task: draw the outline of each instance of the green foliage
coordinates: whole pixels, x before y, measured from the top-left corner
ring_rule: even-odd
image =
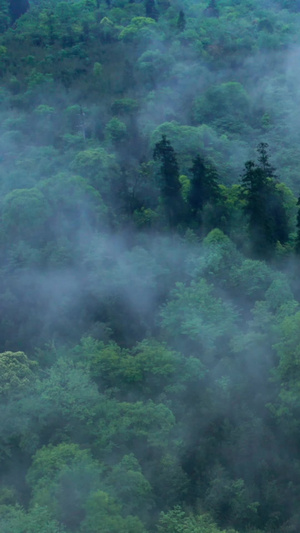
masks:
[[[138,101],[134,99],[130,98],[124,98],[120,99],[116,99],[112,105],[112,112],[117,115],[123,115],[130,114],[130,115],[134,114],[137,110],[139,106]]]
[[[134,396],[138,391],[146,396],[154,396],[163,392],[170,392],[178,390],[191,378],[189,370],[189,365],[193,363],[191,359],[185,359],[178,353],[167,348],[166,344],[162,344],[155,340],[145,340],[135,346],[130,352],[121,348],[114,343],[105,346],[103,343],[96,343],[91,339],[83,339],[83,352],[89,360],[91,375],[102,387],[104,383],[107,387],[115,387],[119,385],[120,389],[131,390]],[[177,380],[177,386],[173,384],[175,376]],[[201,367],[199,367],[199,375],[201,375]]]
[[[0,354],[0,394],[3,400],[11,396],[20,395],[33,384],[35,377],[33,371],[35,363],[29,360],[23,352],[10,352],[8,351]]]
[[[151,508],[153,504],[152,499],[152,489],[150,484],[144,476],[137,460],[132,453],[123,457],[120,463],[114,466],[108,477],[107,481],[113,489],[114,493],[121,502],[127,514],[138,515],[145,517],[145,515]]]
[[[0,6],[0,33],[3,33],[8,27],[10,22],[9,5],[9,4],[7,0],[2,0]]]
[[[299,373],[300,353],[300,341],[299,330],[300,312],[298,311],[292,316],[286,317],[280,325],[280,333],[279,342],[274,346],[279,357],[279,363],[278,370],[280,377],[280,379],[283,383],[288,382],[297,382]]]
[[[214,353],[216,348],[217,340],[226,338],[227,332],[232,330],[237,315],[231,305],[214,296],[213,292],[213,288],[202,279],[198,282],[192,282],[190,286],[186,286],[182,283],[177,283],[176,288],[172,291],[170,300],[165,304],[161,313],[162,321],[162,325],[167,331],[171,338],[177,338],[182,335],[188,338],[199,342],[201,347],[205,353]]]
[[[164,54],[159,50],[148,50],[141,55],[138,60],[137,65],[139,70],[141,74],[142,79],[145,83],[149,83],[150,88],[155,85],[157,79],[165,77],[170,69],[173,62],[172,58]]]
[[[155,19],[153,20],[157,20],[158,16],[158,12],[156,8],[155,1],[153,0],[146,0],[145,5],[146,17],[149,17]]]
[[[100,78],[102,75],[103,70],[103,66],[99,62],[95,62],[93,68],[93,73],[96,78]]]
[[[177,27],[180,32],[184,31],[186,24],[184,12],[181,10],[180,10],[177,21]]]
[[[35,505],[27,514],[21,507],[1,506],[0,509],[0,521],[1,531],[4,533],[11,533],[12,531],[15,533],[65,533],[65,529],[55,520],[52,518],[47,509]]]
[[[253,161],[248,161],[245,166],[245,172],[243,178],[243,194],[246,200],[245,211],[249,218],[250,232],[255,252],[260,255],[268,254],[268,250],[274,248],[277,241],[284,244],[288,238],[288,222],[282,196],[281,191],[276,188],[274,177],[274,170],[269,163],[267,151],[267,144],[261,143],[258,148],[259,158],[259,165],[256,167]]]
[[[103,148],[89,148],[83,151],[78,151],[71,165],[71,169],[79,173],[82,177],[87,178],[92,185],[98,190],[105,194],[109,191],[110,182],[109,181],[118,170],[114,155],[110,154]]]
[[[42,192],[35,188],[28,189],[16,189],[5,196],[2,206],[2,222],[7,238],[12,239],[24,238],[30,242],[35,241],[40,232],[39,227],[43,226],[47,221],[49,214],[49,209],[47,201]]]
[[[198,211],[202,211],[203,207],[209,202],[214,203],[219,196],[218,184],[217,182],[218,178],[215,169],[207,165],[199,155],[194,159],[191,171],[192,177],[188,201],[195,215]]]
[[[250,107],[249,96],[242,85],[237,82],[228,82],[209,88],[204,95],[196,99],[194,105],[194,118],[197,123],[205,122],[206,123],[215,123],[218,128],[226,131],[237,132],[244,128],[243,123],[249,121]]]
[[[298,255],[300,251],[300,208],[298,209],[297,218],[297,234],[295,246],[295,250]],[[297,203],[297,205],[300,205],[300,196]]]
[[[68,527],[77,527],[85,516],[84,507],[92,490],[96,490],[99,485],[100,469],[97,463],[93,461],[88,451],[82,450],[75,444],[66,444],[62,443],[57,446],[50,445],[42,448],[34,455],[32,464],[28,471],[27,477],[27,481],[32,490],[32,503],[39,506],[47,508],[55,518],[62,522]]]
[[[268,288],[273,278],[273,273],[265,263],[261,261],[247,259],[242,262],[242,264],[233,270],[231,276],[231,280],[232,286],[238,288],[243,287],[243,293],[255,300],[259,300]]]
[[[219,529],[208,514],[196,515],[186,513],[178,506],[167,513],[162,513],[158,525],[158,533],[183,533],[185,532],[190,533],[234,533],[234,530],[230,529],[223,530]]]
[[[83,533],[97,533],[101,527],[102,533],[146,533],[142,524],[138,518],[132,516],[122,517],[121,512],[121,506],[105,492],[99,490],[99,491],[94,492],[88,500],[86,506],[86,517],[82,524],[80,531]]]
[[[150,40],[153,35],[153,30],[155,30],[156,24],[155,19],[148,17],[134,17],[128,26],[122,30],[119,36],[119,39],[128,42],[132,42],[141,40],[145,40],[149,39]]]
[[[116,143],[120,142],[126,138],[127,130],[126,124],[118,119],[117,117],[113,117],[107,124],[105,128],[106,135],[108,139]]]
[[[168,216],[169,222],[172,227],[182,218],[183,207],[182,204],[182,198],[180,194],[181,186],[179,178],[179,169],[175,152],[167,138],[163,134],[161,141],[155,145],[153,156],[155,160],[161,160],[161,165],[160,169],[161,177],[161,190],[162,196]]]
[[[31,2],[30,10],[25,0],[8,3],[2,0],[0,22],[0,193],[0,397],[0,458],[1,462],[0,531],[6,533],[105,533],[188,532],[298,533],[300,529],[299,498],[299,392],[300,330],[298,272],[300,231],[296,196],[299,172],[299,83],[298,77],[300,21],[298,0],[269,2],[225,0],[175,3],[168,0],[105,0]],[[278,177],[271,164],[266,142],[269,146]],[[258,145],[257,163],[253,159],[253,146]]]

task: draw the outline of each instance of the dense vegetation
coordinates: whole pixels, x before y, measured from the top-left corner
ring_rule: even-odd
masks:
[[[300,533],[300,289],[298,276],[300,247],[300,126],[300,0],[63,0],[0,0],[0,304],[0,532],[10,533]]]

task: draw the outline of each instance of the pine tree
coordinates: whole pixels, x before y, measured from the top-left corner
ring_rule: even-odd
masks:
[[[297,229],[297,234],[295,246],[295,251],[299,256],[300,252],[300,195],[297,202],[297,204],[299,207],[297,215],[297,225],[296,223]]]
[[[0,33],[3,33],[9,26],[10,21],[9,8],[9,4],[8,0],[0,0]]]
[[[286,211],[283,204],[283,199],[280,191],[276,188],[275,169],[270,165],[267,150],[268,145],[262,142],[257,149],[259,156],[257,165],[252,161],[246,162],[244,174],[242,178],[242,194],[246,202],[244,210],[248,217],[249,221],[249,229],[254,251],[259,255],[264,256],[271,252],[278,241],[284,244],[288,238],[288,224]]]
[[[179,180],[179,168],[175,152],[170,142],[164,134],[161,140],[155,146],[153,154],[154,160],[161,160],[161,165],[160,169],[161,177],[160,187],[162,198],[170,225],[173,226],[181,221],[183,213],[183,202],[181,194],[181,184]]]
[[[13,23],[29,9],[29,1],[27,0],[10,0],[10,9],[11,19],[12,23]]]
[[[184,31],[186,24],[185,16],[183,11],[181,10],[180,9],[179,15],[177,21],[177,27],[180,32]]]
[[[202,158],[198,155],[193,161],[193,165],[191,169],[192,176],[191,185],[188,201],[191,208],[194,213],[199,210],[201,211],[206,203],[217,199],[219,192],[217,172],[213,167],[208,166]]]
[[[207,8],[205,9],[204,13],[209,17],[219,17],[219,10],[217,6],[216,0],[210,0],[210,2]]]
[[[146,16],[155,20],[158,20],[158,12],[156,8],[155,1],[156,0],[146,0],[145,4]]]
[[[276,177],[275,172],[275,168],[271,165],[269,161],[268,151],[268,144],[263,142],[258,145],[257,150],[257,151],[259,155],[258,160],[260,168],[262,169],[265,175],[266,176],[270,178],[275,178]]]

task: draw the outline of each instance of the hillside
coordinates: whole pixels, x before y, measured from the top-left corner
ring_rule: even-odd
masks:
[[[300,367],[300,288],[298,279],[300,246],[300,71],[300,0],[206,0],[105,0],[66,1],[44,0],[0,0],[0,399],[0,532],[9,533],[299,533],[300,457],[299,453]]]

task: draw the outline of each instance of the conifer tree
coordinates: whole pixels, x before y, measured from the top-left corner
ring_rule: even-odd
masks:
[[[180,9],[179,15],[177,21],[177,27],[180,32],[184,31],[186,24],[185,16],[183,11],[181,10]]]
[[[25,13],[29,8],[29,1],[27,0],[10,0],[10,11],[12,24],[14,22]]]
[[[158,20],[158,12],[156,8],[155,1],[156,0],[146,0],[145,4],[146,16],[155,20]]]
[[[260,142],[257,148],[257,151],[259,155],[258,160],[260,168],[263,170],[265,176],[270,178],[274,178],[276,177],[275,172],[275,168],[271,165],[269,161],[268,151],[268,144],[263,142]]]
[[[296,223],[297,229],[297,234],[295,246],[295,252],[298,254],[300,254],[300,195],[297,202],[297,204],[299,207],[297,215],[297,225]]]
[[[277,241],[283,244],[288,240],[288,226],[287,215],[283,203],[283,199],[281,194],[276,187],[275,173],[275,169],[270,165],[267,151],[268,145],[262,142],[257,149],[259,156],[257,165],[252,161],[246,162],[244,174],[242,178],[242,194],[246,202],[244,210],[249,219],[249,229],[254,251],[259,255],[267,255],[275,246]]]
[[[202,158],[198,155],[193,161],[193,165],[191,169],[192,176],[190,192],[188,198],[189,204],[193,212],[200,210],[202,210],[205,204],[210,201],[216,200],[218,196],[218,179],[216,171],[213,167],[208,166]]]
[[[0,0],[0,33],[4,32],[8,27],[9,25],[10,20],[9,11],[9,5],[8,0]]]
[[[170,142],[164,134],[161,140],[155,146],[153,154],[154,160],[161,160],[161,165],[160,169],[161,177],[161,182],[160,186],[162,198],[170,225],[173,226],[181,220],[183,211],[183,202],[181,194],[181,184],[179,180],[179,169],[176,154]]]
[[[210,0],[210,2],[208,6],[205,11],[205,14],[210,17],[219,17],[219,10],[217,5],[216,0]]]

